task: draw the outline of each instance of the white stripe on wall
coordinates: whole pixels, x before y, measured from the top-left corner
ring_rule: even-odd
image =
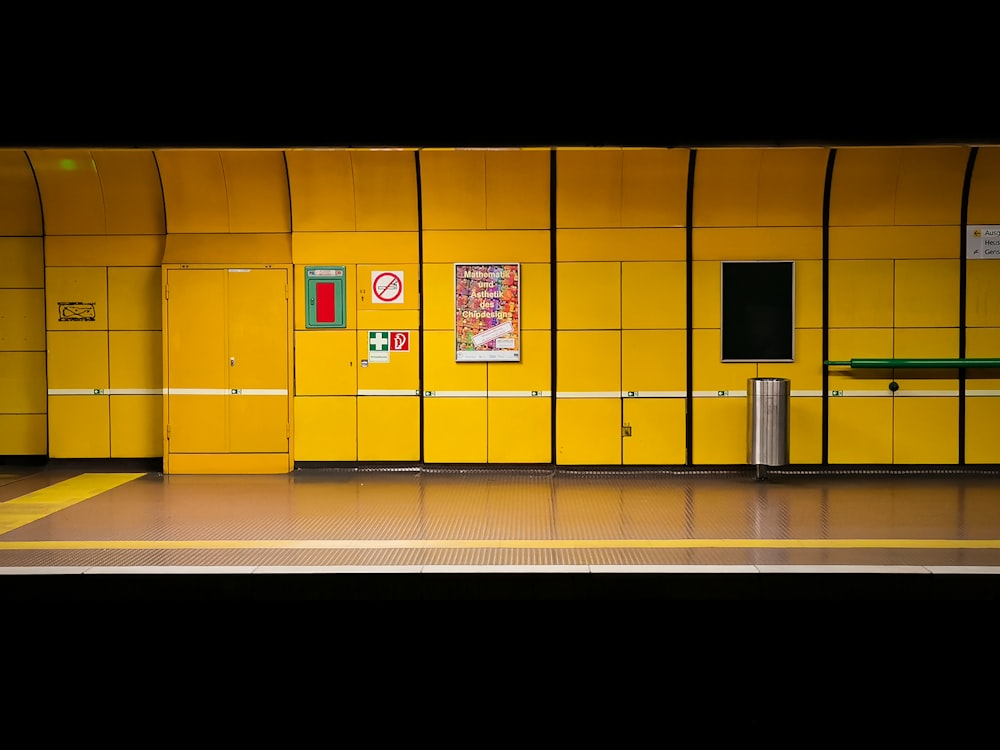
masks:
[[[621,398],[683,398],[687,396],[686,391],[621,391]]]
[[[556,398],[572,398],[577,399],[600,398],[621,398],[621,391],[606,391],[602,392],[556,392]]]
[[[886,390],[868,391],[853,390],[849,391],[841,390],[830,390],[829,395],[832,397],[890,397],[893,395]]]
[[[163,389],[141,388],[51,388],[46,391],[49,396],[136,395],[233,395],[256,396],[288,396],[288,389],[241,389],[235,394],[229,389],[171,388]],[[894,393],[886,390],[832,390],[828,391],[831,397],[959,397],[959,390],[899,390]],[[685,398],[687,394],[683,391],[600,391],[596,392],[558,392],[557,398],[585,399],[590,398]],[[424,396],[441,397],[480,397],[509,398],[552,397],[552,392],[547,390],[529,391],[478,391],[425,391]],[[419,396],[421,391],[414,389],[358,389],[356,396]],[[693,391],[692,396],[699,398],[746,398],[747,390],[729,390],[725,391]],[[1000,389],[967,389],[965,395],[969,397],[1000,397]],[[822,397],[822,390],[791,390],[790,397]],[[354,394],[334,394],[350,396]]]
[[[188,388],[169,388],[163,390],[166,395],[235,395],[258,396],[288,396],[288,389],[210,389]],[[238,392],[233,393],[234,390]]]
[[[93,388],[91,389],[48,389],[48,395],[125,395],[163,395],[164,389],[122,388],[107,388],[101,389]]]
[[[541,397],[551,396],[551,392],[547,391],[491,391],[493,390],[487,392],[487,397],[493,398],[495,397],[502,398]]]
[[[230,395],[230,389],[187,388],[165,388],[164,393],[168,395]]]

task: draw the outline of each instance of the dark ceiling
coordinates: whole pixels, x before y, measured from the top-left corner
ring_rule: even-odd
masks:
[[[542,147],[579,146],[664,147],[1000,144],[1000,120],[969,77],[921,49],[917,64],[894,59],[877,69],[858,57],[823,65],[827,49],[803,58],[809,46],[804,40],[797,53],[762,58],[758,47],[726,57],[686,48],[669,58],[653,45],[642,60],[623,57],[624,40],[612,59],[600,48],[570,57],[556,48],[543,48],[555,58],[519,56],[515,45],[486,63],[466,56],[439,54],[433,65],[413,62],[418,58],[379,57],[374,51],[339,62],[316,58],[279,64],[264,56],[253,58],[228,50],[209,60],[187,54],[175,59],[161,51],[155,65],[112,56],[70,58],[62,69],[21,67],[9,72],[3,95],[0,147],[250,148],[341,147]]]

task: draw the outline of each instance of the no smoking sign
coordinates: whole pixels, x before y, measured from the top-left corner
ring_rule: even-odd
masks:
[[[399,304],[404,301],[403,288],[403,271],[372,271],[372,301],[376,303],[392,303]]]

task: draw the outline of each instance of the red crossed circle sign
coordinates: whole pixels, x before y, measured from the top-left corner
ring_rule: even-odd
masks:
[[[382,302],[392,302],[397,300],[401,296],[403,288],[402,279],[398,274],[391,272],[384,272],[379,274],[374,278],[373,285],[373,292],[376,300]]]

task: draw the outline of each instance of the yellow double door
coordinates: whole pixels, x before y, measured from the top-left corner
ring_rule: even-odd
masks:
[[[164,473],[284,473],[292,470],[291,449],[290,349],[289,269],[266,267],[230,268],[164,267],[164,388]]]

